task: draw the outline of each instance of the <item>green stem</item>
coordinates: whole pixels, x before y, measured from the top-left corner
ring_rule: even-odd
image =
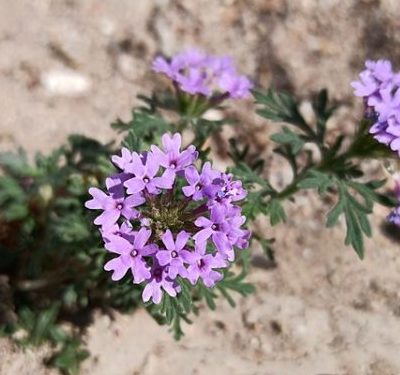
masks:
[[[199,95],[195,95],[190,98],[190,99],[186,114],[187,114],[188,117],[193,117],[196,111],[198,102],[199,100]]]
[[[277,193],[274,197],[275,198],[281,200],[285,199],[290,197],[299,191],[298,184],[301,181],[306,177],[308,171],[312,168],[311,164],[310,166],[305,167],[293,180],[290,184],[286,186],[283,190]]]

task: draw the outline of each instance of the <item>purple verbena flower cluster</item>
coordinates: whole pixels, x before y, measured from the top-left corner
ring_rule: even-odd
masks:
[[[367,117],[373,118],[374,122],[369,131],[379,142],[389,146],[394,151],[400,153],[400,73],[394,72],[390,61],[386,60],[379,60],[377,61],[366,61],[365,65],[366,69],[359,74],[360,80],[352,82],[352,87],[355,89],[354,94],[364,98],[367,109]]]
[[[233,176],[213,169],[207,161],[199,172],[195,165],[198,155],[194,145],[181,151],[181,137],[178,133],[172,136],[165,134],[162,138],[163,150],[153,145],[149,152],[139,153],[123,148],[120,156],[113,156],[112,161],[119,168],[120,172],[106,179],[107,193],[95,187],[89,189],[92,199],[86,202],[86,208],[103,211],[93,222],[99,226],[107,250],[116,256],[104,265],[105,270],[113,272],[112,279],[116,281],[121,279],[130,271],[134,284],[145,283],[142,297],[145,302],[151,300],[157,304],[161,302],[164,291],[174,298],[181,290],[177,277],[185,278],[194,286],[200,279],[206,287],[212,287],[224,277],[220,270],[227,267],[235,258],[234,248],[243,249],[247,247],[251,232],[241,227],[246,220],[236,202],[247,196],[240,181],[233,180]]]
[[[248,96],[249,92],[253,85],[246,76],[237,74],[233,59],[227,56],[219,56],[209,55],[197,49],[191,49],[176,55],[169,61],[162,57],[157,57],[153,63],[153,70],[166,75],[183,91],[193,95],[200,94],[209,97],[216,93],[224,94],[232,98],[243,98]]]

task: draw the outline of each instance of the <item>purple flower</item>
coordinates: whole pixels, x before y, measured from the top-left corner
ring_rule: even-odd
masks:
[[[379,60],[377,61],[367,60],[365,64],[366,68],[371,72],[375,79],[381,82],[387,82],[393,79],[394,75],[391,62],[387,60]]]
[[[400,206],[397,207],[391,211],[391,213],[387,216],[386,220],[390,223],[391,223],[399,227],[400,227]]]
[[[160,161],[158,157],[152,153],[148,153],[145,158],[141,158],[135,151],[132,155],[132,162],[126,166],[126,171],[133,174],[135,176],[124,183],[124,185],[127,189],[127,194],[136,194],[145,190],[151,194],[159,194],[159,188],[170,189],[172,186],[174,179],[174,175],[170,173],[166,172],[160,177],[156,176],[160,167]]]
[[[195,250],[192,252],[185,251],[183,255],[185,261],[189,264],[188,271],[188,278],[192,285],[196,284],[199,278],[201,278],[205,286],[209,287],[213,287],[217,281],[219,281],[224,277],[221,273],[214,270],[215,269],[226,268],[226,261],[218,254],[215,255],[211,254],[206,254],[206,242],[202,242],[195,245]]]
[[[241,249],[247,248],[250,236],[250,231],[243,229],[242,226],[246,221],[246,217],[241,214],[241,208],[237,206],[230,206],[227,210],[227,221],[226,225],[228,229],[227,236],[229,243]]]
[[[131,152],[126,148],[125,147],[121,149],[121,156],[115,155],[111,158],[113,163],[120,169],[124,171],[125,171],[126,166],[132,162],[133,161],[132,156],[132,152]]]
[[[352,83],[356,96],[362,96],[367,106],[367,114],[374,113],[374,116],[368,116],[374,119],[375,123],[370,127],[370,132],[377,141],[389,146],[393,151],[397,151],[400,156],[400,92],[399,88],[400,84],[400,73],[393,73],[392,64],[387,60],[380,60],[376,61],[368,61],[365,63],[366,69],[360,73],[360,80]]]
[[[129,241],[123,237],[113,236],[110,241],[105,244],[106,249],[111,252],[119,254],[119,257],[112,259],[105,264],[104,269],[108,271],[113,271],[112,279],[116,281],[122,279],[130,268],[135,282],[133,283],[139,283],[151,277],[149,267],[144,257],[154,254],[157,250],[157,246],[153,244],[146,245],[147,242],[151,235],[151,230],[141,228],[133,237],[133,242]]]
[[[214,170],[209,162],[205,163],[199,173],[195,165],[198,154],[193,145],[182,150],[182,140],[179,134],[165,134],[162,138],[163,150],[151,145],[149,152],[138,154],[125,148],[121,150],[121,155],[114,155],[111,160],[122,172],[106,179],[107,193],[97,188],[88,189],[93,198],[85,203],[86,207],[104,211],[95,220],[95,225],[101,225],[100,231],[106,249],[116,256],[104,265],[104,269],[112,272],[112,280],[118,281],[129,273],[135,284],[144,284],[142,298],[146,302],[160,303],[164,292],[174,297],[182,290],[177,280],[185,279],[194,285],[200,278],[207,287],[211,287],[223,277],[222,273],[215,270],[228,267],[235,258],[235,248],[240,249],[248,248],[250,233],[244,226],[246,219],[235,202],[245,197],[246,193],[240,181],[233,180],[233,176]],[[190,60],[191,64],[201,66],[205,57],[198,52],[182,56],[169,67],[174,69]],[[230,60],[212,62],[215,70],[232,69]],[[159,69],[164,69],[163,65],[159,61]]]
[[[235,70],[234,60],[229,56],[208,56],[207,59],[207,64],[212,71],[213,71],[215,76],[219,77],[224,74],[232,74],[232,75],[236,74],[236,68]]]
[[[211,237],[214,244],[219,252],[225,255],[230,260],[234,260],[234,254],[232,246],[229,241],[227,235],[229,233],[230,227],[226,220],[226,210],[221,206],[215,206],[211,208],[211,214],[209,219],[205,217],[199,217],[195,222],[195,226],[203,228],[192,237],[196,243],[200,243],[205,242]]]
[[[198,69],[189,68],[187,75],[180,75],[179,79],[180,89],[183,91],[188,93],[192,95],[199,94],[206,96],[211,96],[212,90],[207,83],[207,78],[206,74],[202,71]]]
[[[219,86],[222,92],[230,93],[229,94],[231,98],[244,98],[249,97],[250,91],[253,87],[253,85],[246,76],[239,76],[234,73],[229,73],[225,72],[225,73],[221,75],[219,82]]]
[[[379,122],[387,121],[391,115],[399,116],[398,110],[400,103],[400,90],[399,90],[391,85],[386,86],[388,87],[383,88],[379,91],[379,95],[371,96],[368,100],[368,105],[374,108],[375,112],[379,114]]]
[[[181,143],[182,141],[180,133],[175,133],[172,137],[168,134],[164,134],[162,137],[162,142],[164,150],[165,151],[161,151],[158,147],[153,145],[151,148],[152,153],[153,153],[159,162],[161,166],[169,170],[176,172],[184,170],[187,167],[193,164],[194,160],[198,159],[197,158],[198,154],[195,147],[191,145],[185,150],[181,152]]]
[[[247,194],[246,190],[243,187],[241,181],[233,180],[233,175],[229,174],[223,173],[220,178],[214,181],[215,185],[218,186],[218,190],[215,192],[214,201],[211,201],[211,204],[215,203],[221,203],[229,206],[233,202],[241,200],[245,198]]]
[[[160,56],[155,58],[152,65],[152,69],[156,72],[158,73],[162,73],[168,76],[169,78],[174,79],[179,70],[180,69],[173,69],[169,62],[162,57],[161,58]]]
[[[189,166],[185,171],[185,178],[190,185],[183,187],[182,191],[186,197],[192,197],[193,200],[197,201],[205,198],[206,197],[212,197],[216,192],[218,190],[218,186],[212,184],[212,182],[220,176],[220,173],[212,169],[210,162],[206,162],[203,167],[200,175],[194,166]]]
[[[157,57],[153,62],[153,71],[164,74],[169,78],[184,92],[194,95],[199,94],[208,97],[218,94],[224,94],[232,98],[244,98],[248,96],[253,85],[246,77],[237,74],[232,58],[225,56],[221,56],[208,55],[201,51],[196,49],[191,49],[176,55],[168,61],[162,57]]]
[[[390,213],[387,217],[386,221],[400,227],[400,205],[398,204]],[[395,181],[394,194],[399,204],[400,201],[400,180],[396,178]]]
[[[363,97],[367,97],[373,94],[378,90],[379,86],[378,82],[376,80],[372,75],[370,71],[364,71],[360,73],[359,78],[360,76],[360,81],[354,81],[350,84],[355,90],[354,94],[357,96]]]
[[[162,294],[162,290],[168,293],[171,297],[175,297],[179,293],[181,289],[178,283],[170,278],[168,271],[168,267],[161,267],[156,261],[152,268],[151,273],[151,277],[144,289],[142,295],[143,301],[147,302],[151,299],[153,303],[158,304],[161,302],[163,293]]]
[[[115,224],[111,226],[101,227],[100,231],[105,242],[110,241],[111,241],[111,238],[115,236],[119,236],[124,237],[125,235],[129,235],[133,233],[132,224],[128,221],[124,221],[121,225]]]
[[[175,279],[179,275],[183,277],[187,277],[187,271],[184,265],[182,256],[182,252],[187,242],[190,237],[190,234],[184,231],[180,231],[176,237],[175,243],[173,237],[171,230],[167,230],[161,238],[167,250],[161,250],[157,252],[156,257],[158,261],[161,266],[168,266],[168,274],[171,279]]]
[[[93,198],[85,203],[85,207],[92,209],[100,209],[104,212],[94,220],[95,225],[112,226],[117,222],[121,215],[127,219],[131,219],[137,217],[138,212],[134,208],[144,203],[145,201],[144,197],[139,194],[130,195],[129,197],[125,197],[124,190],[121,183],[115,185],[115,180],[109,178],[105,181],[108,188],[108,191],[112,193],[109,195],[97,188],[90,188],[89,191]]]

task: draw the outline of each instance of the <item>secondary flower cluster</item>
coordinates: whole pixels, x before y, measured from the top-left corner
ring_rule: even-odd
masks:
[[[205,286],[210,287],[223,278],[220,269],[228,267],[235,258],[234,248],[245,249],[248,245],[250,231],[241,228],[245,221],[241,208],[234,203],[246,197],[246,193],[240,181],[233,180],[232,175],[214,170],[209,162],[205,163],[200,171],[193,165],[199,156],[193,145],[181,151],[181,137],[178,133],[172,136],[165,134],[162,138],[163,150],[153,145],[149,151],[140,154],[123,148],[120,156],[113,156],[112,161],[119,168],[120,172],[106,179],[107,193],[93,187],[89,189],[92,199],[86,202],[86,208],[103,211],[93,222],[99,226],[107,250],[116,256],[105,264],[105,270],[113,272],[112,280],[120,280],[130,271],[134,284],[145,283],[142,297],[145,302],[151,300],[156,304],[160,303],[164,291],[174,298],[181,290],[177,277],[185,278],[194,286],[200,279]]]
[[[243,98],[249,96],[249,91],[253,86],[247,77],[237,74],[232,58],[227,56],[219,57],[221,56],[208,55],[203,52],[196,49],[192,49],[183,52],[176,55],[169,61],[162,57],[157,57],[153,63],[153,70],[160,73],[167,75],[181,90],[190,94],[200,94],[209,97],[215,93],[219,93],[232,98]]]
[[[379,60],[377,61],[366,61],[365,65],[366,69],[360,73],[360,81],[351,82],[357,96],[364,97],[367,108],[368,117],[372,118],[375,122],[370,129],[370,133],[373,134],[374,138],[385,145],[389,145],[392,150],[400,153],[400,74],[393,71],[391,62],[386,60]]]
[[[394,195],[397,200],[398,204],[390,213],[387,217],[386,219],[388,222],[400,227],[400,179],[395,179]]]

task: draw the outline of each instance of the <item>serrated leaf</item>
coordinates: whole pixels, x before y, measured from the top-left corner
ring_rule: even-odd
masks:
[[[268,202],[267,211],[268,215],[269,213],[271,225],[274,226],[277,224],[286,220],[286,215],[284,210],[281,204],[278,199],[272,199]]]
[[[347,230],[345,242],[347,245],[351,244],[361,259],[363,259],[364,253],[364,249],[362,232],[355,213],[350,209],[347,206],[344,211],[345,215]]]
[[[132,151],[140,152],[141,150],[141,141],[139,137],[136,134],[134,130],[135,129],[130,129],[127,135],[124,139],[122,143],[122,146],[127,148]]]
[[[275,92],[271,89],[264,93],[259,91],[253,91],[253,95],[256,100],[256,104],[260,104],[262,106],[256,112],[263,117],[273,121],[284,122],[296,126],[303,131],[306,135],[314,137],[315,135],[300,113],[295,99],[290,94]]]
[[[213,291],[202,285],[200,287],[200,291],[202,296],[205,300],[207,304],[208,308],[212,309],[210,310],[215,310],[216,306],[214,299],[216,298],[216,296],[213,292]]]
[[[329,213],[328,212],[326,225],[329,229],[329,227],[333,227],[337,222],[339,218],[339,217],[343,212],[343,204],[340,200]]]
[[[89,352],[86,350],[81,348],[80,340],[73,338],[66,341],[60,351],[53,356],[50,361],[51,364],[59,369],[64,373],[70,375],[76,375],[79,373],[79,369],[80,363],[86,359],[89,355]]]
[[[132,120],[126,124],[126,130],[133,130],[128,135],[124,142],[133,142],[134,149],[137,149],[138,145],[138,139],[141,142],[145,142],[148,144],[154,143],[158,137],[165,133],[173,128],[172,124],[168,122],[163,118],[154,113],[147,110],[142,109],[138,109],[133,111],[132,116]],[[119,121],[119,127],[121,124]]]
[[[274,241],[274,239],[256,238],[257,240],[260,244],[266,257],[268,258],[268,260],[274,263],[275,263],[275,255],[272,245]]]
[[[320,194],[324,193],[333,185],[334,181],[330,175],[311,169],[307,174],[305,178],[298,183],[297,186],[302,189],[317,189]]]
[[[303,139],[296,133],[295,133],[286,127],[283,127],[283,132],[273,134],[270,138],[272,140],[277,143],[284,145],[288,145],[291,149],[294,155],[296,155],[303,147],[305,143]]]
[[[250,191],[247,196],[242,205],[243,215],[250,221],[255,219],[259,213],[267,214],[267,208],[263,194],[263,191]]]
[[[326,130],[326,124],[327,120],[331,117],[337,106],[328,107],[328,93],[326,89],[322,89],[318,94],[312,101],[312,106],[316,116],[317,120],[316,122],[317,126],[317,137],[319,142],[323,143]]]
[[[26,153],[23,149],[19,149],[17,153],[5,152],[7,153],[0,153],[0,168],[7,170],[11,174],[15,176],[22,177],[34,177],[40,174],[37,169],[29,165]]]
[[[65,215],[53,223],[54,233],[64,242],[69,243],[83,241],[90,237],[90,232],[87,221],[86,222],[85,218],[76,213]]]

